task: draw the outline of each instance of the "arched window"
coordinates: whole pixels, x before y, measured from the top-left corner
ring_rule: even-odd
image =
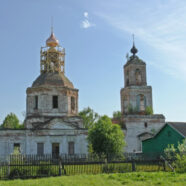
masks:
[[[71,111],[74,112],[75,110],[75,97],[72,96],[71,99]]]
[[[146,97],[144,95],[140,94],[138,95],[137,96],[136,100],[137,104],[136,102],[137,110],[140,111],[145,111],[146,105]]]
[[[138,85],[140,85],[142,81],[141,72],[139,69],[136,69],[135,76],[137,86]]]
[[[127,71],[126,74],[126,86],[130,85],[129,84],[129,71]]]

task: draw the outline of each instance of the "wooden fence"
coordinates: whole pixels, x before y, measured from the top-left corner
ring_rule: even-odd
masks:
[[[40,177],[57,176],[64,175],[87,174],[112,173],[122,173],[136,171],[171,171],[171,169],[165,165],[165,161],[161,159],[147,160],[136,158],[138,159],[127,159],[123,157],[117,157],[111,156],[106,158],[104,157],[93,156],[83,155],[76,155],[72,156],[66,155],[60,155],[56,156],[50,155],[44,155],[40,156],[36,155],[12,155],[4,157],[4,159],[0,156],[0,179],[28,178]]]

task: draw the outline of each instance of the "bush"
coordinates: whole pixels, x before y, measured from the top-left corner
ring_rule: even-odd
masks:
[[[145,110],[145,114],[148,115],[152,115],[153,114],[153,110],[151,106],[147,106]]]
[[[176,171],[176,172],[181,173],[185,173],[186,171],[186,155],[182,154],[177,154],[176,159],[178,160],[175,161]]]
[[[9,178],[10,179],[19,178],[23,178],[27,176],[28,175],[30,171],[26,169],[14,168],[10,171]]]
[[[186,171],[186,153],[185,155],[186,149],[186,139],[182,141],[184,142],[183,143],[179,143],[177,148],[172,144],[173,145],[168,145],[168,147],[164,150],[165,154],[168,159],[172,159],[176,161],[173,162],[173,167],[175,167],[176,172],[183,173],[185,173]]]
[[[113,173],[114,171],[114,166],[112,165],[105,164],[104,166],[103,164],[102,171],[104,173]]]
[[[48,165],[40,165],[39,169],[37,171],[37,175],[40,176],[53,176],[57,175],[55,171],[52,169],[51,165],[47,166]]]

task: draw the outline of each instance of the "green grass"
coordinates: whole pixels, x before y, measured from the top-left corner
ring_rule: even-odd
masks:
[[[167,172],[136,172],[132,173],[108,174],[86,175],[64,176],[58,177],[42,178],[38,179],[20,180],[4,181],[0,181],[0,186],[14,185],[21,186],[48,186],[53,185],[58,186],[87,186],[91,185],[100,186],[118,186],[122,185],[131,186],[148,186],[155,185],[174,186],[176,185],[181,186],[185,186],[186,184],[186,173],[182,174]]]

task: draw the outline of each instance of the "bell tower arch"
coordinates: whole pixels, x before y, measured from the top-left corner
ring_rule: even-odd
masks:
[[[122,91],[120,92],[121,98],[121,111],[123,115],[132,114],[142,114],[142,112],[145,112],[146,107],[152,107],[152,90],[151,86],[147,86],[146,73],[146,63],[142,60],[136,55],[138,51],[135,45],[134,41],[133,40],[133,45],[130,51],[132,54],[131,56],[127,58],[127,61],[123,68],[124,68],[124,88],[120,90]],[[130,109],[130,114],[129,112]]]

